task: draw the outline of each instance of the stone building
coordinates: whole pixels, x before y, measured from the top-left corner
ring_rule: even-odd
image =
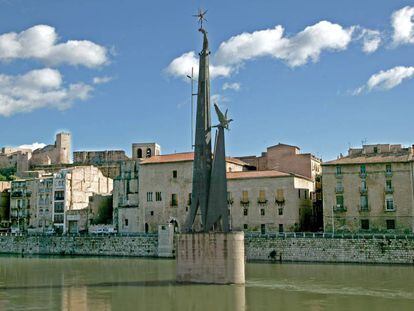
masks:
[[[112,179],[104,177],[98,168],[91,166],[78,166],[64,169],[56,173],[50,174],[43,174],[36,178],[12,181],[11,186],[11,195],[10,206],[12,227],[17,228],[21,231],[25,231],[29,229],[36,231],[43,231],[47,229],[54,228],[60,232],[75,231],[77,228],[81,212],[77,215],[74,211],[86,209],[90,203],[90,197],[96,194],[111,194],[113,186]]]
[[[139,163],[132,162],[124,165],[122,169],[123,174],[114,181],[114,214],[117,209],[117,222],[119,232],[155,232],[160,224],[173,223],[179,232],[185,221],[191,203],[192,173],[194,154],[190,152],[156,156],[141,160]],[[304,214],[309,207],[310,196],[314,189],[313,181],[308,178],[275,171],[246,171],[248,165],[239,159],[227,158],[228,186],[228,197],[229,209],[232,228],[236,230],[262,231],[293,231],[299,228],[301,220],[302,208]]]
[[[414,184],[413,153],[414,147],[402,147],[401,145],[377,144],[375,145],[365,145],[361,148],[349,149],[348,156],[341,156],[335,160],[323,163],[323,176],[322,180],[323,186],[324,225],[326,231],[339,231],[412,232],[414,228]]]
[[[105,176],[113,179],[120,175],[120,166],[121,162],[129,160],[128,156],[127,156],[123,150],[106,150],[104,151],[77,151],[73,153],[73,159],[74,165],[93,165],[99,168],[104,175]]]
[[[161,148],[158,144],[154,143],[133,143],[132,146],[132,154],[131,158],[134,160],[149,158],[149,157],[161,155]]]
[[[71,133],[57,133],[55,143],[33,151],[30,149],[10,147],[3,147],[0,152],[0,168],[11,167],[17,167],[17,175],[21,175],[23,172],[28,171],[33,167],[38,166],[57,165],[62,164],[68,164],[72,161],[70,159],[71,151]]]

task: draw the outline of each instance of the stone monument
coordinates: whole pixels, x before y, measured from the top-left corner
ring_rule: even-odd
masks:
[[[229,225],[229,213],[227,199],[227,186],[225,152],[225,138],[224,131],[232,120],[227,119],[227,110],[224,115],[217,105],[214,105],[219,121],[216,135],[214,157],[211,148],[211,107],[210,103],[209,50],[207,33],[203,26],[205,12],[199,11],[198,17],[201,25],[199,30],[203,35],[203,47],[200,53],[198,83],[195,143],[195,153],[193,167],[193,179],[190,211],[185,226],[185,233],[179,235],[177,249],[177,281],[182,282],[225,284],[245,284],[244,257],[244,232],[231,232]]]

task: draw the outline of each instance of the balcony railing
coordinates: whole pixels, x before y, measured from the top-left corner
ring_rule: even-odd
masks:
[[[391,186],[386,186],[385,189],[385,193],[388,194],[392,194],[394,192],[394,188]]]
[[[369,212],[371,210],[370,205],[359,205],[359,212]]]
[[[360,194],[367,194],[368,192],[368,188],[366,187],[361,187],[359,188]]]
[[[333,211],[335,212],[342,213],[340,212],[345,212],[347,211],[347,207],[342,205],[335,205],[337,206],[333,206]]]
[[[344,187],[342,186],[336,186],[335,189],[335,191],[337,194],[345,192],[344,191]]]
[[[263,198],[258,198],[257,201],[258,204],[261,205],[266,205],[268,202],[268,200]]]
[[[249,202],[250,204],[249,200],[241,200],[240,203],[242,206],[249,206]]]
[[[279,206],[283,206],[285,203],[285,199],[283,198],[275,198],[275,204],[277,204]]]
[[[386,171],[385,174],[386,177],[392,177],[393,173],[392,171]]]

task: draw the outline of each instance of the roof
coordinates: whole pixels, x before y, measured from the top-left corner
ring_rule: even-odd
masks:
[[[274,170],[268,170],[266,171],[250,171],[232,172],[228,172],[227,174],[227,178],[230,179],[241,179],[260,178],[264,178],[285,177],[292,177],[295,175],[286,173]]]
[[[400,153],[380,153],[369,155],[365,155],[357,154],[359,155],[341,157],[341,158],[323,163],[322,165],[335,165],[358,164],[366,164],[379,163],[402,162],[408,162],[413,160],[412,154],[407,152],[402,152]]]
[[[185,152],[183,153],[179,153],[162,155],[152,156],[152,157],[141,160],[140,165],[146,164],[154,164],[167,163],[182,162],[193,161],[194,159],[194,152]],[[238,159],[230,157],[226,157],[227,162],[243,166],[247,166],[248,164]]]
[[[281,143],[279,142],[278,144],[267,147],[267,149],[269,149],[282,146],[295,148],[299,150],[301,149],[298,146],[292,145]]]

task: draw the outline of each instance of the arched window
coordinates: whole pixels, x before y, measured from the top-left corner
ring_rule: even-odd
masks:
[[[137,158],[142,158],[142,150],[143,149],[139,148],[137,150]]]
[[[152,156],[152,152],[150,148],[147,148],[146,153],[146,157],[148,158]]]

